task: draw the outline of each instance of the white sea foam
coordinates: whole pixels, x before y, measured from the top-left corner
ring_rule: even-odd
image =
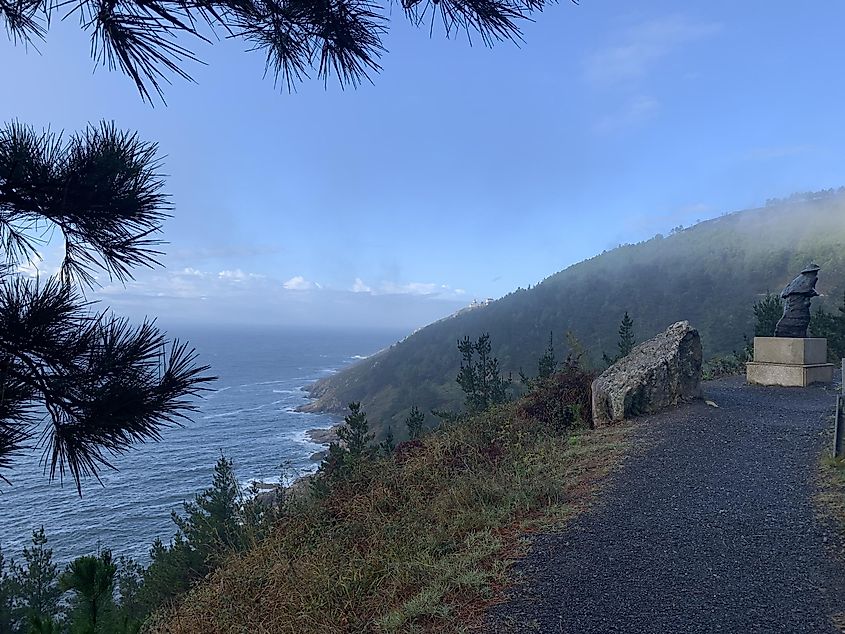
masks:
[[[275,401],[248,408],[243,408],[235,410],[204,416],[202,420],[207,420],[237,415],[245,412],[256,411],[263,409],[267,407],[279,404],[284,401],[280,399]]]

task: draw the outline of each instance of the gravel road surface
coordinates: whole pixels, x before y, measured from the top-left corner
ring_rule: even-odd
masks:
[[[834,396],[833,388],[786,389],[747,386],[740,377],[704,383],[705,398],[719,405],[715,408],[702,401],[644,419],[637,427],[635,448],[594,505],[560,533],[537,536],[529,556],[516,566],[519,581],[506,602],[491,610],[487,624],[488,632],[641,633],[838,633],[832,617],[845,612],[845,566],[830,554],[840,546],[835,528],[815,514],[812,501],[818,458],[833,418]]]

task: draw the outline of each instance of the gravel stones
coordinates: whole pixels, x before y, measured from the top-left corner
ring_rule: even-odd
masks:
[[[831,616],[845,613],[845,565],[835,557],[842,542],[836,528],[817,515],[812,502],[819,459],[834,405],[834,390],[818,387],[800,389],[747,386],[741,376],[703,384],[705,398],[718,405],[718,409],[699,401],[643,419],[637,426],[634,448],[594,505],[560,532],[535,536],[530,554],[515,566],[520,583],[513,589],[507,602],[492,609],[487,622],[487,632],[557,632],[584,634],[752,633],[769,634],[838,633]]]

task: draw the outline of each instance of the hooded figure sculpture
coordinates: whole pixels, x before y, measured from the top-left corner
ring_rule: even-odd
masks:
[[[800,275],[787,285],[781,293],[781,297],[785,300],[785,304],[783,316],[777,324],[775,332],[775,337],[806,338],[810,319],[810,307],[811,299],[819,294],[815,289],[820,268],[814,263],[802,270]]]

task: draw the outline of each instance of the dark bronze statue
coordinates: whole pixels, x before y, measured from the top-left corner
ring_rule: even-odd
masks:
[[[810,307],[811,299],[819,294],[815,289],[820,268],[814,263],[802,270],[800,275],[787,285],[781,293],[781,297],[785,300],[785,304],[783,316],[777,324],[775,332],[775,337],[806,338],[810,319]]]

